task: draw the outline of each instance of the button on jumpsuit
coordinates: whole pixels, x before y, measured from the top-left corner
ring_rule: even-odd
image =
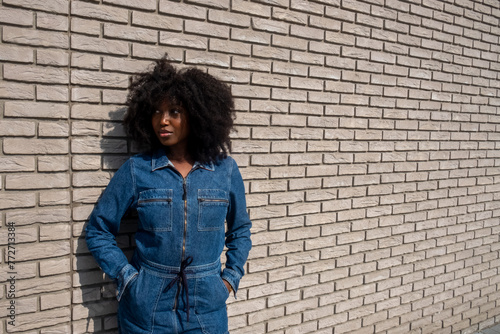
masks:
[[[119,301],[118,318],[119,331],[123,334],[170,333],[190,333],[221,334],[228,333],[226,303],[229,293],[223,281],[227,281],[236,293],[251,246],[250,233],[251,223],[247,213],[243,181],[235,161],[229,157],[207,164],[196,163],[184,179],[168,159],[163,149],[159,149],[153,153],[137,155],[126,161],[113,177],[93,210],[85,230],[87,245],[100,267],[117,285],[117,297]],[[115,240],[123,215],[130,209],[138,211],[138,228],[135,235],[136,249],[130,262],[118,247]],[[227,246],[225,268],[221,271],[220,258],[225,246]]]

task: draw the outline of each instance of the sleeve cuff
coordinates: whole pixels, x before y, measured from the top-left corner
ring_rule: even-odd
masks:
[[[130,264],[126,264],[121,270],[116,280],[117,287],[116,291],[117,295],[117,299],[119,302],[127,286],[131,281],[137,277],[138,273],[137,269]]]
[[[236,299],[236,295],[241,277],[238,273],[231,269],[227,268],[226,267],[223,271],[222,275],[222,279],[228,282],[231,286],[233,290],[234,296]]]

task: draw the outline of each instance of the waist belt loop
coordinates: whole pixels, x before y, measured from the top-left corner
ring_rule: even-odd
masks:
[[[190,265],[194,259],[190,256],[183,260],[181,264],[180,270],[177,274],[177,275],[169,284],[164,291],[165,291],[169,290],[172,286],[178,282],[182,283],[181,284],[181,287],[184,286],[184,290],[186,298],[187,316],[187,320],[189,323],[189,307],[190,309],[189,300],[188,285],[187,278],[185,272],[186,267]]]

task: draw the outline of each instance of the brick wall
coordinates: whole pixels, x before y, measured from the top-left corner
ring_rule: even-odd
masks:
[[[129,75],[144,69],[166,52],[180,65],[199,66],[231,84],[238,112],[232,150],[246,182],[254,245],[237,300],[228,300],[231,334],[358,333],[470,333],[500,321],[500,242],[500,127],[499,0],[254,0],[194,0],[178,2],[163,0],[0,0],[0,136],[1,282],[6,282],[11,276],[8,266],[8,222],[15,223],[15,326],[8,326],[11,283],[3,283],[0,292],[0,332],[37,334],[102,332],[116,333],[114,286],[98,269],[83,243],[82,228],[96,200],[115,169],[134,151],[120,126]],[[130,255],[134,225],[125,221],[118,242]]]

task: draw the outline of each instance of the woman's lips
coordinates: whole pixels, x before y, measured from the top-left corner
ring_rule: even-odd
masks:
[[[159,136],[162,137],[167,137],[173,134],[172,133],[171,131],[161,130],[163,131],[159,131]]]

